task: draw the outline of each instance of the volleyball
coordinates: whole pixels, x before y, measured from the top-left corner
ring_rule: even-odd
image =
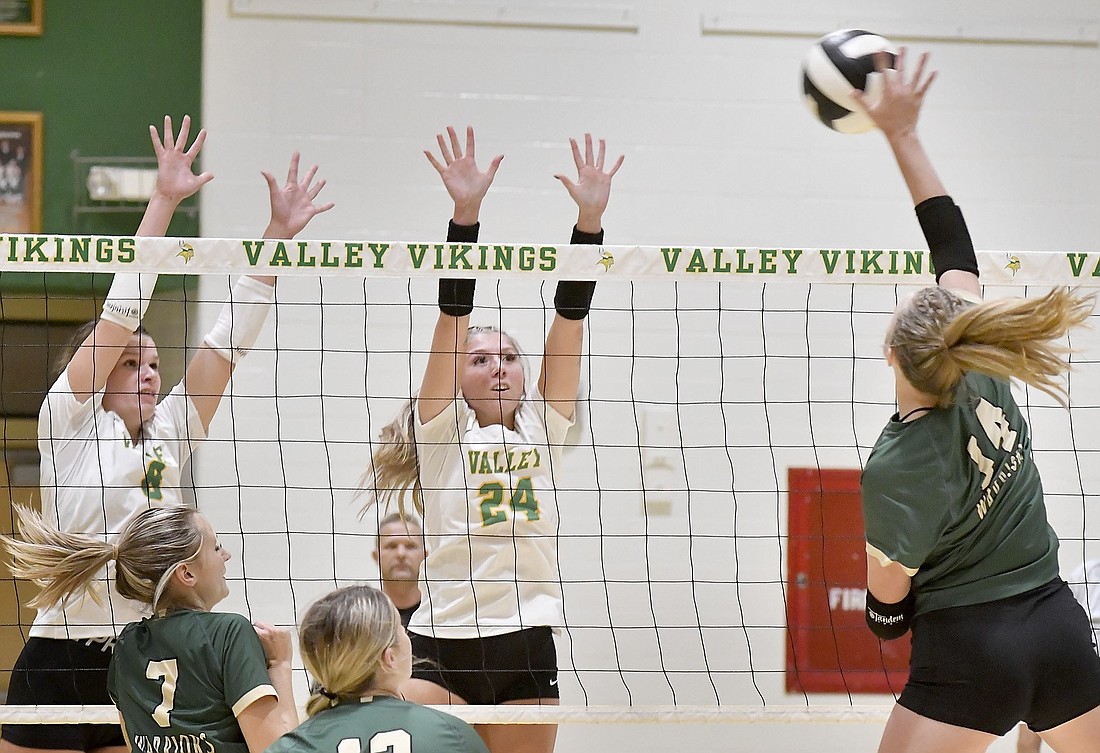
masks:
[[[847,29],[833,32],[818,39],[804,57],[802,67],[805,101],[817,118],[828,127],[838,132],[852,134],[865,132],[875,127],[872,121],[858,106],[851,94],[852,89],[862,90],[868,103],[874,105],[882,95],[883,78],[875,72],[874,55],[879,52],[886,52],[892,67],[895,56],[889,41],[878,35],[859,29]]]

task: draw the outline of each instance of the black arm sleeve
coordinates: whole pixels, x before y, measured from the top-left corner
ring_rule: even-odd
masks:
[[[440,278],[438,292],[438,304],[441,312],[450,316],[459,317],[468,316],[472,314],[476,279],[466,279]],[[447,242],[454,243],[472,243],[477,241],[480,227],[480,222],[470,226],[459,225],[450,220],[448,227]]]
[[[979,272],[973,243],[960,209],[949,196],[938,196],[923,201],[915,207],[916,214],[927,242],[938,282],[944,272],[954,269],[970,272],[978,276]]]
[[[472,225],[458,225],[452,219],[448,225],[447,242],[456,243],[460,242],[471,243],[477,242],[479,234],[480,223],[476,223]]]
[[[555,295],[555,311],[564,318],[572,320],[582,320],[588,315],[594,293],[595,281],[559,281]],[[602,245],[605,233],[602,229],[596,233],[585,233],[574,226],[570,243],[574,245]]]
[[[604,238],[604,230],[602,229],[595,233],[589,233],[581,231],[574,225],[570,242],[573,245],[599,245],[603,244]]]

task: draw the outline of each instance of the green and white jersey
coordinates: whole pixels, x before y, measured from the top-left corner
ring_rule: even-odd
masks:
[[[410,632],[448,639],[466,639],[497,635],[537,626],[559,627],[564,623],[557,557],[558,509],[556,491],[564,441],[571,423],[532,389],[516,411],[514,431],[501,425],[481,426],[462,396],[429,422],[414,426],[424,499],[424,528],[428,553],[422,567],[423,601],[409,623]]]
[[[118,639],[108,675],[108,691],[122,716],[133,753],[249,753],[236,717],[253,702],[265,696],[278,696],[269,678],[264,650],[249,620],[238,614],[183,610],[128,625]]]
[[[207,436],[196,408],[179,383],[158,405],[153,418],[144,424],[141,437],[135,445],[121,417],[102,407],[103,389],[83,403],[75,398],[65,371],[50,389],[40,411],[38,427],[43,518],[64,531],[91,535],[113,543],[132,518],[150,507],[181,504],[180,473],[197,443]],[[74,597],[64,604],[53,604],[39,610],[29,635],[55,639],[80,639],[115,636],[128,624],[149,614],[147,606],[120,596],[115,587],[113,561],[99,573],[93,587],[101,597],[102,607],[90,598]]]
[[[881,434],[867,462],[862,478],[862,499],[868,554],[883,563],[899,562],[913,578],[916,600],[916,614],[949,607],[981,603],[1014,596],[1049,582],[1058,575],[1057,538],[1047,520],[1040,477],[1032,456],[1029,428],[1013,398],[1008,383],[972,372],[960,384],[953,407],[933,410],[908,424],[892,419]]]
[[[265,753],[488,753],[480,737],[468,724],[444,712],[388,696],[366,697],[359,703],[349,702],[321,711],[275,742]]]

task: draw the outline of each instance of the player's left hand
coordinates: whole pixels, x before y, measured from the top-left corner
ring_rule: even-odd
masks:
[[[592,134],[586,133],[584,138],[585,148],[583,157],[576,139],[570,139],[570,144],[578,176],[575,182],[563,174],[553,176],[561,182],[579,207],[578,229],[588,232],[597,232],[601,229],[602,217],[609,200],[611,181],[624,161],[624,155],[620,155],[610,169],[604,170],[606,147],[604,139],[598,139],[598,152],[594,152]]]

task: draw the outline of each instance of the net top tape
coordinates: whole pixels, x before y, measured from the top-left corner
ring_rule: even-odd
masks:
[[[888,719],[891,706],[796,706],[792,705],[770,706],[533,706],[500,705],[496,706],[433,706],[471,724],[491,723],[502,724],[591,724],[618,723],[651,724],[771,723],[775,724],[837,722],[881,725]],[[0,724],[37,724],[80,723],[109,724],[118,722],[118,713],[114,706],[55,706],[0,706]]]
[[[156,272],[162,274],[249,274],[340,277],[452,277],[557,279],[685,280],[779,282],[821,282],[924,285],[933,282],[933,271],[927,250],[656,246],[428,243],[338,240],[277,241],[273,240],[110,236],[0,235],[0,272]],[[983,283],[997,285],[1100,285],[1100,252],[985,251],[977,253]]]

